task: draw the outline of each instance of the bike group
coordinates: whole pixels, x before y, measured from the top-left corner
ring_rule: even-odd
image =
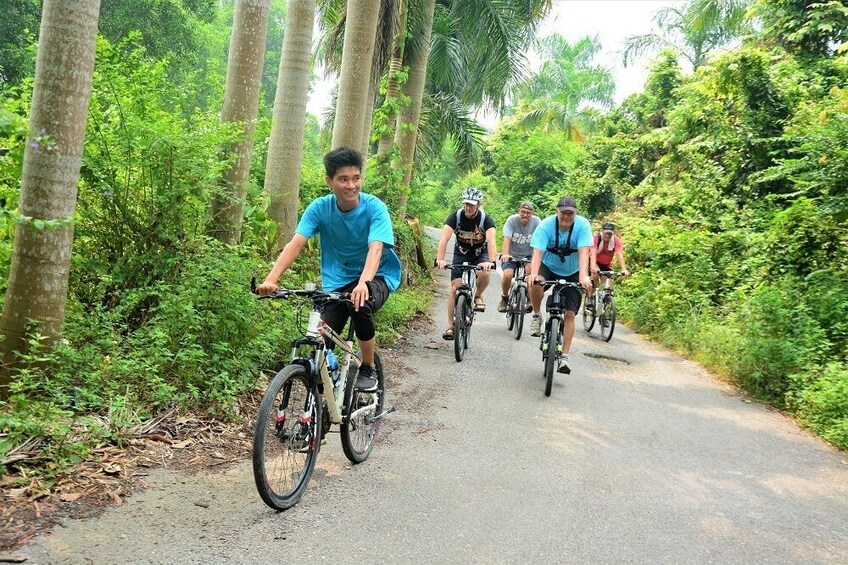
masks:
[[[394,250],[394,235],[387,207],[377,198],[362,191],[362,156],[353,149],[341,147],[324,156],[326,183],[332,192],[308,204],[290,241],[285,245],[264,281],[253,289],[261,298],[302,300],[306,305],[297,320],[303,336],[295,340],[285,367],[271,379],[259,408],[255,427],[252,456],[255,484],[264,503],[277,510],[284,510],[297,503],[308,486],[322,442],[333,423],[338,425],[344,453],[355,465],[369,458],[381,421],[393,408],[385,406],[385,376],[376,345],[374,315],[400,283],[402,266]],[[609,222],[594,237],[587,219],[578,215],[575,199],[564,196],[558,203],[555,215],[542,219],[534,215],[534,205],[527,201],[506,222],[503,229],[501,299],[498,310],[507,315],[507,326],[517,340],[521,338],[525,314],[532,312],[530,335],[539,336],[546,380],[545,395],[550,395],[554,371],[570,373],[569,356],[576,315],[586,294],[583,310],[584,328],[591,330],[597,317],[604,340],[610,340],[616,322],[612,279],[627,272],[620,242]],[[451,289],[448,302],[448,326],[442,338],[453,341],[455,357],[460,362],[468,346],[474,314],[486,310],[482,296],[496,263],[489,259],[497,255],[494,220],[481,209],[483,193],[473,186],[462,193],[463,206],[446,218],[435,261],[440,269],[451,268]],[[308,284],[304,289],[282,289],[277,284],[313,235],[320,235],[322,290]],[[452,263],[444,261],[449,239],[456,236]],[[552,289],[546,304],[547,321],[542,318],[541,303],[546,290]],[[618,258],[621,274],[610,269],[613,256]],[[594,283],[602,280],[602,288],[594,293]]]
[[[535,205],[528,200],[522,203],[516,213],[508,218],[503,228],[501,297],[498,310],[506,314],[507,328],[518,339],[522,336],[525,315],[532,312],[530,336],[539,337],[544,369],[546,396],[550,396],[554,372],[571,373],[569,354],[575,327],[575,318],[583,303],[583,327],[589,332],[598,320],[603,340],[610,341],[615,326],[616,310],[612,280],[627,273],[621,241],[615,234],[615,225],[606,221],[599,233],[593,234],[588,219],[578,215],[576,200],[567,196],[559,200],[554,214],[542,220],[534,214]],[[456,360],[461,361],[470,343],[470,334],[475,312],[486,311],[482,293],[488,286],[490,273],[497,265],[489,257],[497,255],[494,222],[481,208],[483,192],[473,187],[462,192],[463,207],[447,217],[438,246],[436,264],[440,269],[451,268],[451,286],[447,308],[448,327],[441,337],[453,341]],[[451,237],[455,239],[452,264],[444,260]],[[541,303],[547,289],[552,289],[546,303],[547,320],[542,316]],[[611,270],[612,260],[617,259],[621,272]]]

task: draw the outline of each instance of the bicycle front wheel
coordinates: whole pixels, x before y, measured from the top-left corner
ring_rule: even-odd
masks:
[[[321,428],[321,404],[315,387],[310,386],[306,369],[300,365],[289,365],[278,372],[271,382],[261,402],[255,427],[252,452],[253,472],[256,486],[261,498],[267,505],[276,510],[284,510],[296,504],[305,491],[314,468],[320,446]]]
[[[524,288],[518,288],[516,291],[516,299],[509,304],[513,304],[515,309],[514,313],[515,321],[512,329],[515,339],[519,340],[522,334],[527,302],[527,296]]]
[[[547,354],[545,358],[544,375],[546,380],[545,385],[545,396],[550,396],[552,388],[553,376],[556,369],[556,361],[558,353],[558,349],[559,335],[561,331],[560,320],[552,317],[549,321],[549,328],[546,337],[546,346]]]
[[[346,456],[352,463],[357,464],[366,460],[372,451],[374,441],[380,426],[384,403],[385,393],[385,380],[382,362],[379,354],[375,352],[375,370],[377,374],[377,390],[368,392],[355,390],[356,374],[349,375],[345,386],[344,397],[345,412],[340,430],[343,450]],[[349,370],[354,371],[352,364]]]
[[[467,303],[469,298],[464,294],[458,294],[456,298],[456,302],[454,310],[454,348],[456,361],[461,363],[466,349],[467,343],[466,330],[467,332],[466,319],[466,309],[469,307]]]
[[[603,301],[600,317],[600,328],[602,337],[604,341],[608,342],[611,340],[615,326],[616,320],[616,308],[613,296],[608,296],[606,300]]]
[[[594,308],[587,308],[591,300],[594,304],[595,296],[585,295],[584,299],[582,319],[583,317],[583,326],[586,332],[590,332],[594,326],[596,317],[597,304]]]

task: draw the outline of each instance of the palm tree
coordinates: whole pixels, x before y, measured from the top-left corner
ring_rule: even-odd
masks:
[[[582,141],[590,128],[599,107],[608,107],[612,105],[615,85],[609,70],[591,63],[601,48],[598,38],[584,37],[571,45],[558,33],[541,40],[542,55],[547,58],[538,72],[527,80],[518,90],[520,98],[517,114],[525,127],[540,127],[545,130],[563,130],[571,140]]]
[[[504,3],[485,0],[438,0],[431,20],[428,10],[423,10],[423,17],[410,18],[411,37],[420,41],[429,37],[428,47],[410,41],[404,63],[409,66],[409,79],[403,91],[413,101],[399,118],[396,139],[400,149],[405,186],[409,186],[417,147],[440,147],[446,136],[451,136],[463,153],[460,162],[473,165],[482,145],[481,137],[476,134],[484,129],[471,125],[473,112],[478,109],[488,108],[500,111],[508,98],[510,90],[522,79],[526,65],[525,53],[534,39],[537,26],[551,6],[551,0],[519,0]],[[426,132],[445,136],[422,144],[419,120],[422,113],[428,115],[431,126],[434,117],[444,118],[442,127],[427,127]],[[450,113],[438,114],[436,108],[415,109],[417,99],[438,102],[440,110],[450,109]],[[406,197],[402,194],[400,212],[404,212]],[[462,126],[460,130],[452,131],[446,126]],[[428,9],[431,0],[423,0]],[[416,78],[427,77],[423,83]],[[428,35],[425,28],[432,28]]]
[[[381,0],[359,0],[347,2],[344,42],[332,139],[332,147],[346,146],[358,149],[362,143],[364,130],[371,127],[365,124],[366,115],[371,115],[366,106],[374,103],[368,99],[370,89],[372,62]]]
[[[237,123],[240,127],[239,140],[225,149],[224,156],[233,162],[223,174],[218,192],[212,197],[210,234],[221,241],[228,243],[236,243],[240,240],[243,215],[243,203],[246,196],[261,85],[269,9],[269,0],[237,0],[235,11],[228,63],[227,80],[221,118],[224,123]]]
[[[689,0],[681,7],[667,7],[658,11],[654,19],[658,28],[657,32],[626,38],[623,59],[625,66],[643,54],[656,52],[662,49],[671,48],[688,60],[694,70],[703,65],[710,52],[728,43],[748,30],[748,25],[745,15],[752,0]]]
[[[34,330],[52,340],[58,335],[64,321],[73,234],[72,221],[75,209],[87,112],[91,90],[100,0],[44,0],[43,4],[28,138],[25,148],[19,208],[23,221],[16,226],[10,276],[0,323],[2,366],[0,373],[0,397],[5,396],[16,362],[15,352],[27,352],[29,334]]]
[[[270,198],[267,215],[278,224],[273,249],[277,253],[295,232],[299,205],[299,191],[306,109],[310,72],[310,54],[315,13],[315,0],[288,0],[284,39],[280,61],[272,124],[267,156],[264,188]]]

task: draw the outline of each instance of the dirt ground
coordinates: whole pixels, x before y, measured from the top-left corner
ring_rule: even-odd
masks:
[[[238,412],[246,416],[242,422],[223,422],[208,416],[171,411],[160,415],[137,427],[124,446],[104,445],[97,448],[92,459],[79,465],[49,489],[34,479],[22,487],[22,473],[0,476],[0,562],[17,562],[15,550],[40,533],[50,530],[64,520],[96,516],[109,507],[123,505],[124,499],[148,487],[145,479],[153,469],[174,469],[192,473],[227,469],[227,465],[249,458],[251,453],[254,417],[260,403],[262,390],[241,399]],[[397,374],[391,366],[399,364],[393,351],[403,346],[404,336],[398,336],[398,343],[384,351],[383,360],[389,374]],[[429,328],[431,320],[426,316],[421,316],[411,324],[410,330]]]

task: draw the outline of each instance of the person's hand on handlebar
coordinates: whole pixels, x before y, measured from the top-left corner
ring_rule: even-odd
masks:
[[[630,271],[624,268],[622,272],[624,277],[630,276]]]
[[[500,260],[503,262],[509,262],[512,260],[512,256],[509,254],[503,254],[500,256]]]
[[[482,262],[478,264],[478,267],[484,272],[488,272],[493,269],[495,268],[495,264],[492,260],[492,262]]]
[[[589,292],[592,288],[592,280],[590,276],[586,276],[584,277],[580,277],[580,283],[583,288],[586,292]]]
[[[436,265],[439,270],[444,270],[447,266],[447,261],[443,259],[437,259],[436,261]]]
[[[543,285],[545,279],[546,278],[539,274],[535,274],[537,275],[531,275],[527,277],[530,281],[531,284],[539,285]]]
[[[280,287],[276,283],[265,280],[260,285],[256,287],[255,291],[257,295],[264,296],[269,296],[273,294],[278,291]]]

